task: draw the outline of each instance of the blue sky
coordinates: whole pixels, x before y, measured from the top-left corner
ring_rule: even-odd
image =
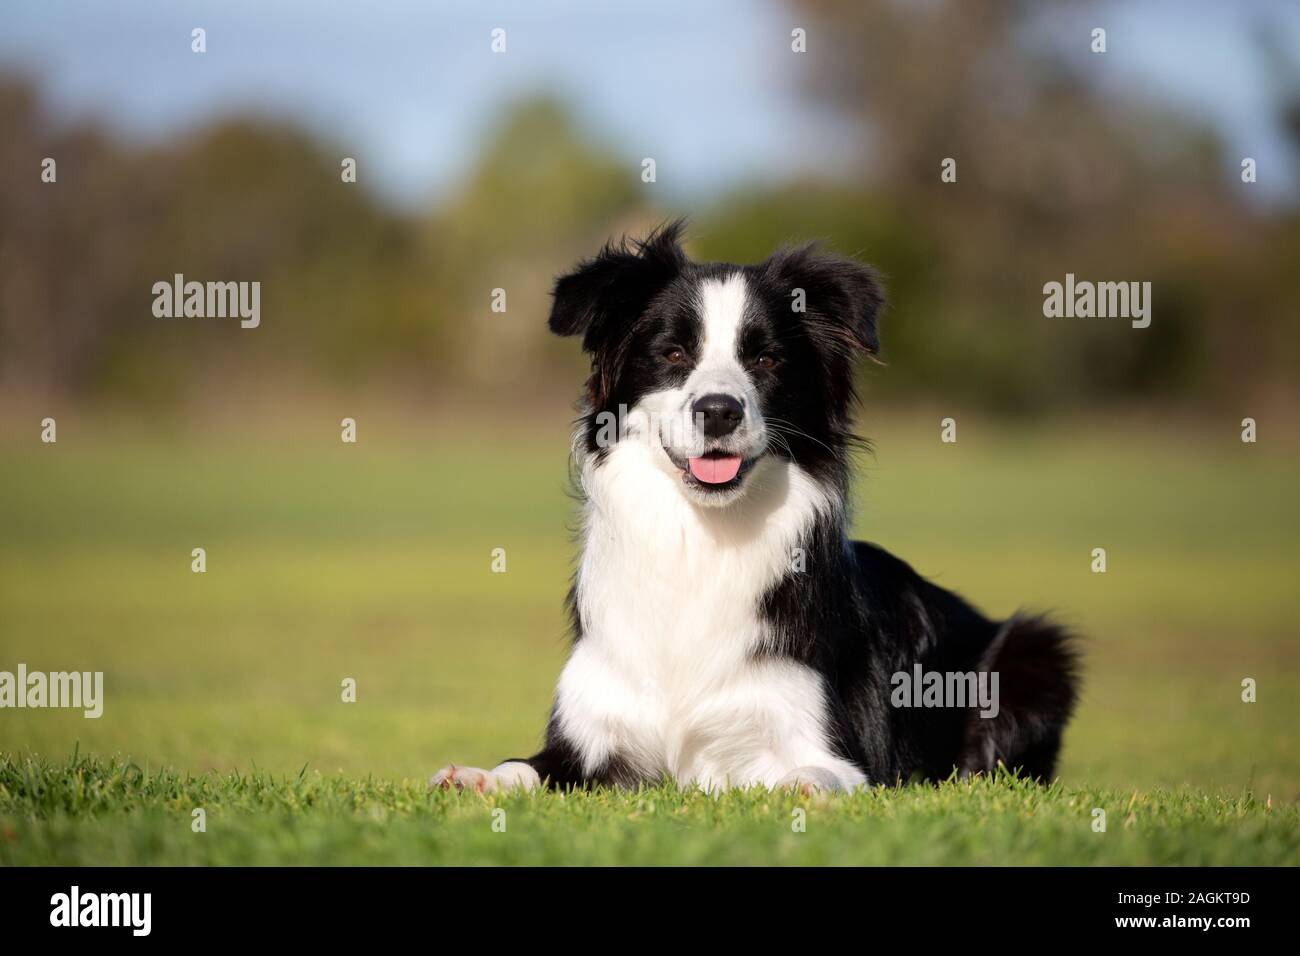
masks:
[[[251,109],[300,121],[359,158],[370,184],[397,201],[424,202],[453,186],[472,158],[483,133],[510,99],[546,88],[572,100],[587,126],[630,157],[655,156],[661,184],[684,194],[703,195],[747,179],[775,178],[805,169],[837,173],[852,142],[836,118],[803,99],[797,71],[814,59],[784,55],[798,17],[779,2],[675,0],[617,3],[606,0],[463,0],[376,0],[358,4],[305,0],[6,0],[0,27],[0,68],[16,68],[38,79],[43,95],[61,120],[97,117],[127,136],[152,138],[207,122],[217,115]],[[1283,0],[1233,3],[1156,0],[1066,7],[1051,32],[1086,32],[1093,20],[1109,29],[1105,82],[1118,95],[1161,99],[1216,125],[1235,152],[1260,160],[1259,193],[1268,197],[1295,196],[1283,141],[1274,126],[1268,87],[1248,33],[1254,14],[1267,13],[1286,46],[1300,59],[1300,5]],[[489,52],[489,31],[498,25],[508,29],[508,54],[496,57]],[[208,30],[208,54],[196,57],[188,48],[193,26]]]

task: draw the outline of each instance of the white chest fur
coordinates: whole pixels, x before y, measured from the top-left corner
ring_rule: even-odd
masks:
[[[818,674],[792,661],[756,655],[768,637],[758,611],[762,595],[793,567],[802,535],[818,513],[832,506],[820,488],[798,467],[770,457],[759,462],[746,495],[728,508],[709,508],[690,503],[677,487],[678,477],[661,466],[662,451],[637,441],[617,445],[599,467],[586,466],[583,477],[588,499],[576,596],[584,633],[560,676],[556,711],[563,732],[580,750],[587,773],[615,757],[651,778],[661,773],[710,789],[753,784],[774,785],[793,768],[810,765],[829,767],[851,782],[859,773],[829,752],[824,688]]]

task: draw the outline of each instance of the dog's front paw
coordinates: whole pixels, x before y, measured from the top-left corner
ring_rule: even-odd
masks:
[[[777,788],[798,789],[804,796],[811,796],[818,792],[847,790],[845,783],[835,772],[827,768],[814,766],[804,766],[791,771],[778,781]]]
[[[431,789],[454,789],[458,791],[468,790],[479,793],[492,793],[498,789],[498,779],[495,772],[472,767],[459,766],[452,764],[439,770],[430,778],[429,785]]]

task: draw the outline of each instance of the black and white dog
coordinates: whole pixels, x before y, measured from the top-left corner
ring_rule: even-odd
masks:
[[[758,267],[690,262],[679,245],[680,222],[639,241],[612,244],[555,283],[550,329],[561,336],[580,335],[593,363],[574,437],[574,463],[583,502],[580,561],[569,597],[574,637],[540,753],[486,770],[452,764],[433,775],[431,785],[486,791],[519,786],[636,785],[665,777],[710,790],[753,785],[834,789],[991,770],[1000,762],[1038,779],[1050,778],[1076,695],[1076,658],[1068,635],[1037,617],[991,622],[956,595],[927,581],[885,550],[846,538],[846,505],[855,358],[876,353],[881,291],[868,267],[806,247],[778,252]],[[918,673],[998,675],[996,717],[981,717],[978,706],[899,707],[893,678]]]

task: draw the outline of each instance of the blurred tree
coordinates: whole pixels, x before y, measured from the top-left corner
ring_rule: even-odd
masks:
[[[908,5],[887,0],[796,0],[820,51],[809,72],[809,89],[862,129],[867,151],[857,159],[860,187],[845,187],[842,207],[871,210],[921,238],[926,254],[895,290],[896,314],[893,362],[919,373],[876,377],[905,392],[924,379],[948,394],[1026,410],[1070,400],[1107,401],[1154,395],[1176,398],[1209,386],[1207,356],[1230,357],[1229,341],[1261,344],[1281,320],[1277,304],[1243,315],[1242,298],[1255,305],[1282,290],[1280,263],[1267,250],[1269,228],[1250,220],[1219,144],[1209,129],[1104,86],[1099,55],[1088,53],[1086,34],[1060,36],[1060,15],[1090,6],[1086,3],[1046,6],[1010,0],[976,4],[942,0]],[[1041,317],[1041,286],[1070,272],[1082,279],[1155,280],[1156,317],[1151,328],[1135,333],[1123,322],[1088,320],[1066,323]],[[886,229],[866,254],[890,264],[898,234]],[[957,182],[942,183],[939,164],[949,156],[957,161]],[[1240,381],[1258,370],[1258,356],[1231,372]],[[1266,279],[1250,266],[1262,255],[1269,264]],[[1253,271],[1261,286],[1244,281]]]
[[[488,133],[474,169],[446,207],[432,214],[428,228],[430,256],[442,298],[454,316],[455,351],[469,380],[489,388],[508,375],[517,389],[558,377],[540,356],[561,354],[547,348],[545,325],[553,277],[578,257],[591,254],[621,222],[635,216],[640,203],[636,168],[579,127],[572,115],[556,98],[536,95],[509,105]],[[506,312],[490,311],[492,289],[506,290]]]
[[[836,109],[866,145],[847,180],[808,176],[789,182],[742,184],[692,214],[690,251],[704,258],[754,262],[784,242],[814,239],[880,267],[892,302],[884,318],[885,369],[872,369],[869,393],[1029,412],[1061,404],[1196,399],[1240,403],[1254,393],[1294,402],[1300,299],[1300,222],[1294,210],[1246,203],[1235,164],[1208,128],[1106,87],[1084,36],[1060,36],[1060,14],[1089,6],[877,0],[793,0],[812,36],[807,93]],[[204,383],[299,378],[364,385],[437,382],[459,396],[573,391],[583,361],[572,346],[547,337],[545,319],[553,276],[615,235],[643,233],[670,213],[648,203],[636,163],[600,140],[555,96],[534,96],[502,107],[461,185],[440,205],[415,216],[397,211],[340,177],[341,151],[282,124],[231,118],[146,149],[118,142],[96,127],[53,128],[28,82],[0,80],[0,379],[73,392],[176,399]],[[216,321],[153,319],[151,286],[179,272],[192,279],[262,281],[264,324],[253,334]],[[1042,315],[1042,285],[1071,272],[1081,279],[1154,282],[1152,327],[1133,331],[1125,320],[1049,320]],[[1279,117],[1299,144],[1294,76],[1277,64]],[[40,183],[40,159],[58,157],[58,186]],[[957,161],[957,182],[940,181],[941,161]],[[506,311],[491,309],[496,288],[504,291]]]

